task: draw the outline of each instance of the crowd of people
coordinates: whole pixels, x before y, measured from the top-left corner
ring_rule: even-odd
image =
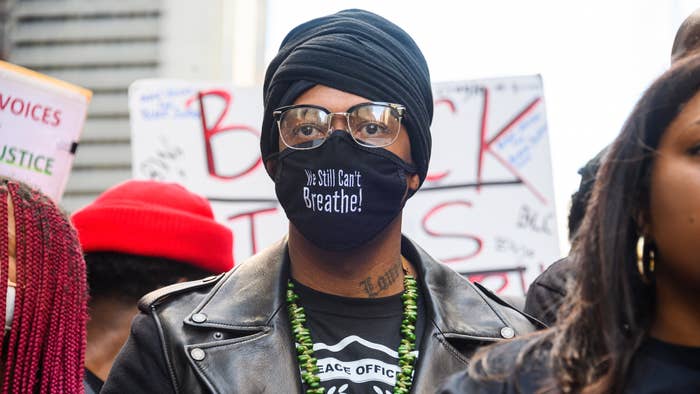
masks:
[[[40,192],[14,179],[0,178],[0,240],[0,281],[7,281],[4,335],[0,358],[0,384],[3,393],[376,393],[700,393],[700,90],[700,9],[683,22],[673,44],[671,66],[644,92],[616,139],[582,168],[580,190],[574,194],[569,219],[571,253],[553,264],[530,286],[523,311],[443,265],[402,234],[402,208],[424,182],[430,161],[433,102],[428,66],[419,47],[405,31],[383,17],[363,10],[347,10],[303,23],[290,31],[265,73],[261,155],[281,205],[289,219],[289,234],[277,243],[234,267],[231,230],[215,221],[209,201],[174,183],[131,180],[109,189],[89,205],[67,217],[56,204]],[[305,201],[306,173],[340,169],[361,175],[365,202],[361,210],[311,210]]]

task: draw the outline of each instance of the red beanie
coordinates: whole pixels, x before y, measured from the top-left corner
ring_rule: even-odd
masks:
[[[84,252],[111,251],[137,255],[166,258],[190,264],[215,273],[227,271],[233,267],[233,235],[229,229],[215,220],[209,201],[177,184],[152,181],[130,180],[113,187],[101,194],[93,203],[74,213],[71,218],[77,230]]]

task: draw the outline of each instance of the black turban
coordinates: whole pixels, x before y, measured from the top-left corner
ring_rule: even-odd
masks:
[[[411,142],[412,156],[422,183],[427,172],[431,149],[430,126],[433,114],[433,103],[429,73],[427,64],[419,48],[410,36],[398,26],[378,15],[367,11],[352,9],[309,21],[294,28],[284,39],[278,53],[267,69],[264,85],[264,103],[265,107],[261,141],[262,156],[265,161],[278,150],[278,133],[271,113],[279,107],[292,104],[302,93],[317,84],[323,85],[367,98],[372,101],[390,102],[404,105],[407,109],[404,121]]]

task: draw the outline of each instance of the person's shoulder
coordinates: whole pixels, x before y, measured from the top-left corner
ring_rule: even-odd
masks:
[[[524,308],[524,312],[535,317],[540,320],[549,325],[553,325],[555,323],[558,311],[566,296],[571,282],[575,279],[577,268],[574,260],[564,257],[551,265],[533,281],[529,288],[525,302]]]
[[[499,342],[484,348],[471,360],[471,367],[450,377],[443,386],[439,393],[443,394],[458,393],[525,393],[536,392],[549,376],[548,364],[549,348],[542,340],[544,336],[542,331],[507,341]]]
[[[192,310],[204,299],[221,287],[226,284],[226,289],[230,291],[239,287],[244,286],[252,281],[269,276],[271,272],[280,268],[286,249],[286,240],[283,239],[237,265],[230,271],[198,280],[173,284],[156,290],[142,297],[138,304],[140,310],[146,313],[152,313],[155,306],[159,309],[166,308],[170,309],[190,306]]]
[[[546,352],[536,351],[529,352],[528,349],[539,348],[537,345],[541,342],[543,335],[541,331],[518,337],[512,340],[499,342],[483,349],[483,357],[481,360],[492,366],[494,372],[503,373],[513,370],[517,363],[518,358],[522,355],[530,361],[534,358],[541,360]]]
[[[418,266],[429,297],[433,302],[436,312],[447,326],[454,328],[456,332],[471,332],[478,331],[489,337],[510,339],[515,336],[524,334],[546,327],[541,322],[527,315],[485,287],[477,283],[473,283],[450,267],[438,261],[409,239],[404,237],[402,245],[402,253],[411,261]]]
[[[576,277],[576,266],[574,260],[573,260],[567,256],[553,263],[533,281],[531,287],[542,287],[545,291],[555,292],[562,295],[565,295],[567,291],[567,282]]]
[[[517,322],[517,326],[522,327],[519,331],[520,334],[527,333],[542,329],[547,328],[546,324],[545,324],[536,318],[524,312],[519,308],[515,306],[508,300],[496,294],[476,281],[472,285],[479,290],[494,311],[500,315],[507,316],[509,321],[513,322]]]
[[[178,283],[163,287],[153,291],[147,294],[140,299],[138,303],[138,308],[145,313],[151,313],[154,307],[171,301],[175,301],[179,298],[189,295],[198,293],[205,294],[220,281],[227,274],[220,274],[192,281]]]

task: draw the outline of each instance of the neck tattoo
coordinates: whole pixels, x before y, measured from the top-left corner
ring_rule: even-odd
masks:
[[[404,290],[401,296],[403,304],[403,317],[400,330],[402,337],[398,350],[400,370],[396,377],[396,381],[393,393],[398,394],[409,394],[412,384],[412,378],[416,356],[412,353],[415,349],[416,341],[415,329],[416,331],[418,287],[416,279],[404,269]],[[292,331],[297,345],[297,349],[299,365],[302,369],[301,378],[308,387],[306,394],[322,394],[326,391],[320,384],[320,378],[318,374],[317,358],[314,358],[313,343],[309,329],[305,326],[306,318],[304,308],[296,303],[299,297],[294,290],[294,284],[288,279],[287,302]]]

